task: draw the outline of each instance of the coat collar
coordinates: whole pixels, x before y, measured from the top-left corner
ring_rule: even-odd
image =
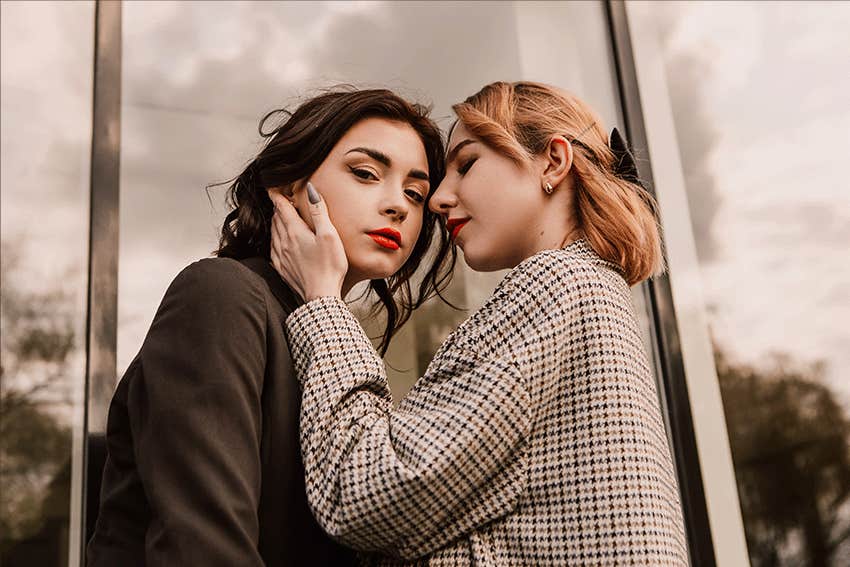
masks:
[[[254,257],[240,260],[241,263],[262,277],[267,283],[270,290],[280,304],[284,311],[288,314],[294,311],[304,303],[300,296],[287,285],[268,260],[260,257]]]

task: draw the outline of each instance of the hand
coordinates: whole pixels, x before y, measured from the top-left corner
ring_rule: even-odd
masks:
[[[340,297],[343,281],[348,269],[348,263],[341,240],[328,215],[325,202],[308,181],[308,195],[312,189],[314,195],[308,207],[315,232],[304,221],[290,201],[275,191],[269,191],[269,196],[275,205],[271,238],[271,259],[274,267],[286,283],[307,302],[320,297]]]

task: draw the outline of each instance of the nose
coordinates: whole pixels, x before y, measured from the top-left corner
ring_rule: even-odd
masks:
[[[400,223],[406,219],[409,213],[409,205],[405,199],[403,187],[389,192],[380,204],[381,213]]]
[[[429,207],[432,212],[439,214],[448,214],[449,210],[457,206],[457,199],[455,194],[448,185],[445,179],[443,181],[432,195],[429,201]]]

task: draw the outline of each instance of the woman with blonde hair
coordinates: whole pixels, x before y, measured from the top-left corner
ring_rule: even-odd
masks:
[[[663,262],[654,203],[637,179],[634,163],[616,130],[609,141],[597,115],[580,99],[554,87],[530,82],[496,82],[453,107],[459,118],[448,137],[447,174],[428,204],[445,218],[448,230],[471,268],[482,271],[511,269],[486,303],[445,340],[425,374],[394,410],[382,362],[341,298],[340,284],[346,261],[322,199],[312,199],[312,231],[285,200],[276,199],[272,260],[278,272],[307,301],[285,321],[294,363],[302,387],[301,442],[309,503],[321,526],[334,538],[361,551],[375,564],[578,565],[597,564],[686,565],[688,561],[677,483],[653,380],[628,288],[660,271]]]

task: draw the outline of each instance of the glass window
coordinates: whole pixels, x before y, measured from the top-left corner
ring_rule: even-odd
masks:
[[[0,220],[2,301],[0,305],[2,366],[0,370],[0,563],[9,567],[39,565],[49,567],[69,565],[69,557],[79,557],[79,516],[81,492],[82,429],[84,408],[89,189],[89,167],[91,147],[94,2],[3,2],[1,6],[2,70],[0,74],[2,151]]]
[[[719,383],[751,565],[850,565],[850,381],[850,325],[850,199],[846,178],[847,149],[850,144],[850,76],[848,69],[850,5],[843,3],[651,3],[630,6],[639,27],[651,27],[660,48],[679,154],[653,155],[654,164],[680,158],[686,198],[676,216],[664,220],[672,227],[689,216],[698,269],[693,273],[704,296],[713,357],[703,363]],[[665,126],[650,120],[648,130]]]
[[[257,149],[256,123],[267,109],[294,104],[318,88],[342,82],[365,86],[387,86],[408,97],[434,105],[433,115],[446,130],[452,123],[451,106],[493,80],[536,79],[565,87],[592,101],[609,126],[621,123],[604,9],[601,3],[543,2],[516,3],[498,2],[469,4],[445,2],[363,3],[129,3],[125,4],[124,41],[118,368],[121,374],[138,349],[167,284],[183,266],[213,251],[224,212],[224,188],[211,189],[209,202],[204,185],[232,177]],[[436,301],[422,308],[395,339],[387,357],[395,398],[402,396],[423,371],[440,342],[469,312],[457,312]],[[481,304],[505,273],[479,274],[470,271],[460,261],[448,298],[472,310]],[[363,321],[375,335],[381,330],[379,321]],[[643,295],[635,294],[644,323]]]

